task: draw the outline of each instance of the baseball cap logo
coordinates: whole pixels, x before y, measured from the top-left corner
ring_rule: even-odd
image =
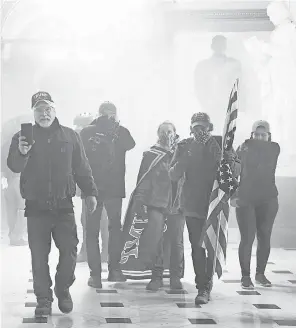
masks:
[[[48,93],[44,92],[38,92],[38,93],[34,95],[34,100],[46,99],[49,100],[48,98],[50,98],[50,95]]]
[[[49,103],[53,103],[53,101],[49,93],[42,91],[40,91],[38,92],[32,96],[32,108],[36,106],[39,101],[45,101]]]

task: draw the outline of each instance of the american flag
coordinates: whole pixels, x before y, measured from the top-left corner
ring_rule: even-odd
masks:
[[[216,272],[219,278],[222,276],[222,267],[226,260],[226,253],[228,232],[229,200],[232,194],[234,193],[238,186],[238,182],[234,176],[230,166],[223,157],[218,168],[211,195],[208,214],[206,223],[204,227],[201,242],[202,247],[206,249],[208,254],[208,261],[212,262],[213,274]],[[222,152],[231,150],[232,148],[236,126],[236,121],[238,110],[238,79],[236,81],[230,95],[227,111],[224,129],[222,147],[223,147]]]

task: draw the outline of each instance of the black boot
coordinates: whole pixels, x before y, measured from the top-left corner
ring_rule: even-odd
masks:
[[[211,280],[202,287],[200,286],[198,293],[198,294],[195,299],[195,304],[197,305],[202,304],[206,304],[208,303],[210,299],[210,295],[213,285],[213,281]]]
[[[195,300],[195,304],[198,305],[203,304],[207,304],[209,302],[210,298],[210,291],[204,288],[203,289],[199,289],[198,295],[196,296]]]
[[[146,290],[154,291],[158,291],[162,286],[163,288],[163,279],[161,278],[152,278],[151,280],[146,287]]]
[[[67,289],[63,291],[57,291],[56,287],[55,290],[54,288],[55,294],[58,299],[58,306],[61,312],[66,314],[71,312],[73,309],[73,303],[72,298],[70,294],[69,289]]]
[[[52,303],[49,299],[45,298],[37,300],[37,305],[35,309],[35,317],[37,317],[48,316],[52,314]]]
[[[180,278],[176,277],[171,277],[170,280],[170,289],[175,290],[182,290],[183,288],[182,281],[181,283]]]
[[[92,287],[93,288],[100,289],[102,288],[101,277],[95,277],[91,276],[88,281],[88,286]]]

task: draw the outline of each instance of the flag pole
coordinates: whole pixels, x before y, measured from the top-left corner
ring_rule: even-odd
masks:
[[[221,222],[222,211],[220,211],[218,219],[217,232],[217,236],[215,248],[214,257],[212,273],[212,277],[214,277],[216,269],[217,255],[218,250],[219,238]]]

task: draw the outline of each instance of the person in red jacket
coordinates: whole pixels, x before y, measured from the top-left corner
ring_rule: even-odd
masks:
[[[253,124],[251,138],[247,140],[238,148],[237,153],[241,162],[241,166],[240,183],[236,193],[232,200],[232,205],[236,207],[236,215],[241,237],[239,248],[239,258],[242,276],[241,281],[242,288],[247,289],[254,289],[254,285],[250,276],[250,266],[252,247],[256,234],[257,236],[257,263],[255,279],[256,283],[265,287],[271,287],[271,282],[265,277],[265,270],[270,252],[270,242],[273,226],[278,210],[278,191],[275,182],[275,174],[278,157],[280,153],[280,147],[276,142],[272,142],[269,123],[265,121],[258,121]]]
[[[189,237],[192,249],[192,257],[195,274],[195,281],[198,294],[195,300],[195,304],[204,304],[209,302],[212,285],[212,268],[207,260],[205,249],[200,246],[200,241],[202,230],[206,220],[209,206],[210,197],[219,163],[221,159],[221,149],[215,137],[210,134],[213,128],[210,118],[206,113],[195,113],[191,119],[191,130],[192,138],[181,141],[178,145],[172,162],[173,164],[170,170],[170,176],[173,181],[177,181],[184,176],[184,183],[182,189],[180,201],[180,207],[183,214],[186,218],[186,224],[188,229]],[[234,171],[235,167],[235,153],[231,151],[224,154],[225,158],[229,163]]]
[[[70,313],[73,308],[73,301],[69,290],[75,280],[75,273],[78,239],[72,199],[76,193],[76,183],[86,197],[86,202],[89,213],[96,209],[96,197],[98,193],[92,174],[91,168],[85,155],[83,145],[78,133],[71,129],[60,124],[56,116],[55,105],[50,95],[46,92],[41,91],[32,96],[32,109],[34,114],[35,124],[33,128],[34,142],[31,146],[19,132],[13,136],[7,160],[7,164],[10,170],[15,173],[21,173],[20,182],[21,195],[25,200],[25,215],[27,219],[28,239],[32,261],[33,286],[37,301],[35,312],[36,316],[50,315],[52,311],[53,294],[51,289],[52,283],[49,270],[48,259],[53,239],[60,253],[55,280],[54,292],[58,300],[59,309],[64,313]]]

